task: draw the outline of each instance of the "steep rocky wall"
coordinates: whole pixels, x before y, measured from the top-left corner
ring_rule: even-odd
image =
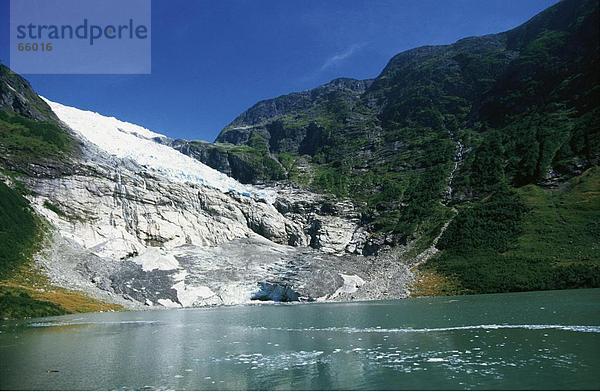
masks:
[[[130,160],[108,156],[101,150],[83,140],[82,157],[63,169],[38,167],[32,176],[25,178],[26,185],[32,192],[29,197],[33,206],[52,226],[51,242],[37,257],[53,281],[63,286],[84,291],[97,297],[130,306],[195,306],[242,303],[263,299],[281,300],[277,293],[292,290],[302,300],[328,299],[377,298],[372,292],[361,292],[362,283],[349,290],[343,276],[356,276],[351,282],[367,282],[373,260],[352,253],[360,254],[366,238],[360,227],[359,215],[350,202],[328,200],[323,196],[289,188],[261,188],[259,194],[275,194],[273,203],[259,197],[245,195],[235,191],[227,192],[198,184],[174,182]],[[399,281],[398,296],[402,295],[405,281]],[[410,276],[406,270],[401,276]]]

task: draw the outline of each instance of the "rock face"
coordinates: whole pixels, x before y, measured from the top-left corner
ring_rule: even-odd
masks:
[[[312,161],[311,157],[320,156],[319,161],[327,160],[335,155],[328,147],[334,146],[335,153],[345,153],[340,147],[340,143],[347,144],[348,139],[361,139],[366,129],[374,138],[379,132],[375,112],[361,102],[362,98],[369,90],[374,81],[339,78],[314,89],[298,92],[259,102],[241,114],[220,132],[214,143],[178,140],[165,142],[185,154],[244,183],[251,184],[260,184],[265,183],[276,184],[284,180],[295,182],[294,171],[306,171],[303,162]],[[343,126],[345,135],[340,141],[331,131],[332,126]]]
[[[239,175],[237,176],[232,175],[233,173],[232,166],[229,155],[226,151],[215,148],[211,143],[197,142],[189,142],[185,140],[174,140],[169,143],[173,148],[217,170],[237,179]]]
[[[258,234],[277,243],[303,245],[307,243],[300,225],[284,218],[266,201],[220,191],[195,184],[177,184],[149,174],[132,161],[116,161],[99,165],[96,160],[87,155],[88,162],[79,162],[77,173],[67,176],[29,179],[29,185],[36,195],[34,200],[43,207],[44,215],[62,230],[74,233],[72,238],[85,248],[94,248],[98,254],[121,258],[134,253],[139,253],[146,247],[172,247],[185,244],[212,246],[234,239]]]
[[[268,181],[281,180],[285,178],[285,171],[281,164],[270,154],[266,151],[249,150],[226,144],[215,144],[206,142],[179,140],[168,140],[163,141],[182,153],[195,159],[207,165],[212,168],[228,175],[245,184],[254,184]]]
[[[134,125],[49,102],[61,120],[73,129],[75,137],[81,141],[81,155],[61,170],[41,165],[34,167],[31,175],[25,178],[25,185],[32,191],[29,197],[32,205],[52,225],[53,235],[49,246],[37,256],[53,281],[66,287],[82,290],[101,298],[119,302],[129,306],[157,306],[178,307],[244,303],[253,300],[289,301],[327,299],[372,298],[372,292],[361,290],[373,273],[368,267],[374,261],[359,255],[366,239],[360,227],[360,217],[353,204],[347,201],[329,200],[324,196],[291,188],[247,187],[166,146],[161,136]],[[405,282],[411,274],[403,270],[403,279],[398,281],[398,295],[403,296]],[[356,276],[354,288],[350,290],[345,276]]]
[[[54,114],[37,94],[35,94],[26,80],[13,73],[5,66],[0,63],[0,109],[10,111],[24,116],[25,117],[37,120],[49,120],[53,121],[58,120]]]
[[[348,78],[339,78],[315,89],[293,93],[276,98],[262,101],[258,103],[231,122],[216,141],[224,142],[228,141],[234,144],[239,144],[239,140],[227,139],[234,136],[226,136],[226,130],[255,125],[260,124],[277,116],[286,114],[293,111],[303,110],[307,110],[316,105],[316,102],[329,99],[332,94],[351,100],[361,96],[371,84],[373,80],[359,80]]]
[[[326,136],[322,127],[310,123],[301,125],[292,130],[284,128],[283,123],[273,121],[273,120],[291,113],[308,113],[307,120],[319,117],[321,111],[320,106],[334,102],[339,105],[343,103],[350,106],[358,100],[371,84],[373,80],[359,80],[344,78],[339,78],[315,89],[290,94],[273,99],[261,101],[240,115],[221,132],[215,142],[239,145],[244,144],[251,144],[252,135],[259,135],[267,141],[271,152],[292,152],[302,154],[312,154]]]
[[[345,253],[361,254],[366,241],[366,234],[360,224],[360,215],[355,206],[348,200],[337,200],[325,195],[311,193],[292,187],[279,187],[277,192],[277,196],[274,205],[281,214],[292,221],[301,223],[308,238],[310,247],[321,250],[326,253],[341,255]]]

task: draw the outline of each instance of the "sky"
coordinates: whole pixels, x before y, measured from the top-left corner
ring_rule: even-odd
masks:
[[[392,56],[402,51],[424,45],[448,44],[465,37],[500,32],[517,26],[558,0],[281,0],[152,0],[152,72],[148,75],[24,75],[38,93],[54,101],[129,121],[174,138],[214,140],[222,128],[242,112],[260,100],[312,88],[338,77],[363,79],[376,77]],[[9,0],[0,0],[0,62],[9,64]]]

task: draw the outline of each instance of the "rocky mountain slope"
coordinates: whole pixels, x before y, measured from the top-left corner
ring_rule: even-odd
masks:
[[[20,202],[23,217],[12,218],[7,206],[1,209],[3,243],[16,236],[14,221],[31,220],[29,240],[1,261],[8,288],[12,275],[24,258],[33,256],[53,284],[127,307],[148,306],[194,306],[245,303],[254,300],[300,300],[395,297],[403,297],[410,274],[406,266],[372,270],[372,266],[381,260],[367,260],[361,255],[369,234],[361,227],[360,216],[351,202],[287,187],[258,187],[242,184],[171,147],[168,138],[139,126],[94,113],[69,107],[37,97],[23,79],[3,67],[2,89],[4,102],[19,102],[17,106],[5,104],[1,113],[0,138],[5,153],[2,158],[2,178],[8,190]],[[43,121],[26,108],[36,106],[49,115]],[[396,277],[388,289],[387,275]],[[18,81],[21,91],[12,86]]]
[[[417,294],[474,293],[600,286],[600,149],[599,12],[597,0],[564,0],[509,32],[463,39],[451,45],[421,47],[396,55],[374,80],[338,79],[315,89],[259,102],[238,117],[220,133],[215,143],[175,140],[130,123],[41,99],[22,78],[0,65],[0,305],[4,315],[40,315],[73,311],[111,309],[98,300],[127,307],[216,305],[265,300],[285,301],[400,298],[411,290]]]
[[[299,187],[351,199],[358,207],[372,244],[415,244],[415,253],[427,250],[456,215],[456,222],[465,222],[491,198],[501,200],[496,212],[503,214],[505,209],[534,210],[542,207],[522,199],[520,189],[525,186],[539,186],[550,189],[563,189],[570,180],[598,166],[600,157],[600,82],[599,15],[598,2],[591,0],[563,0],[511,31],[479,37],[466,38],[450,45],[420,47],[395,55],[375,79],[364,81],[340,79],[313,90],[287,95],[257,103],[239,116],[220,132],[215,146],[199,145],[181,150],[247,183],[288,181]],[[557,264],[555,254],[534,255],[554,266],[544,273],[549,282],[545,287],[572,287],[599,283],[598,257],[585,260],[568,257]],[[475,264],[484,254],[493,255],[519,245],[519,237],[528,213],[506,217],[514,234],[504,247],[493,248],[479,229],[467,233],[475,256],[467,257]],[[485,289],[480,289],[460,266],[464,261],[461,255],[455,271],[450,260],[444,264],[442,280],[453,280],[461,292],[506,291],[500,279]],[[512,273],[482,269],[480,279],[488,272],[513,281],[529,271],[530,260],[528,256],[512,263]],[[481,224],[501,238],[500,218],[489,214],[478,219],[490,220]],[[243,163],[244,171],[230,170],[223,160],[206,159],[202,151]],[[557,278],[566,274],[592,276],[585,284]],[[589,192],[587,201],[593,208],[595,217],[600,218],[595,195]],[[597,224],[584,219],[596,233]],[[589,245],[596,248],[598,241],[596,237]],[[448,244],[450,233],[441,243]],[[273,170],[265,170],[265,161]]]

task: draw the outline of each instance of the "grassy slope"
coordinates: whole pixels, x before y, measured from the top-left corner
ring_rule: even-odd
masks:
[[[120,305],[109,304],[93,299],[79,292],[65,289],[52,285],[42,271],[32,262],[26,262],[7,278],[0,279],[0,318],[13,318],[40,317],[72,313],[107,311],[114,311],[123,309]]]
[[[5,159],[9,161],[14,165],[18,165],[24,163],[37,161],[41,159],[58,159],[64,154],[72,153],[74,146],[74,141],[72,137],[57,125],[51,122],[31,120],[17,114],[0,111],[0,150],[3,154]]]
[[[413,290],[413,295],[428,295],[519,291],[600,286],[600,167],[594,167],[557,189],[551,190],[534,185],[528,185],[518,189],[510,202],[521,203],[525,208],[522,214],[514,213],[518,208],[505,209],[511,204],[496,201],[496,208],[492,205],[493,199],[463,209],[439,242],[444,252],[423,267]]]

